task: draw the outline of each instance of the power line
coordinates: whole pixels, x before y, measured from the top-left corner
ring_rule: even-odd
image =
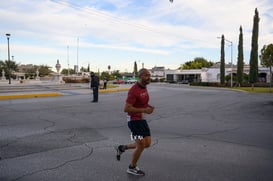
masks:
[[[140,29],[154,33],[163,34],[162,32],[158,31],[156,31],[150,27],[146,26],[147,25],[137,24],[129,23],[127,20],[114,16],[108,14],[101,11],[98,11],[94,9],[90,8],[87,7],[83,8],[75,4],[70,2],[70,3],[63,1],[50,0],[53,2],[63,6],[71,8],[76,10],[80,10],[80,12],[84,12],[88,14],[92,14],[109,20],[110,17],[112,23],[121,23],[138,28],[139,29]]]
[[[145,25],[137,23],[132,23],[128,22],[128,20],[115,16],[107,14],[107,13],[97,10],[93,8],[86,7],[82,8],[82,7],[76,4],[71,2],[64,1],[50,0],[53,2],[62,6],[64,6],[79,11],[79,13],[91,14],[105,19],[106,20],[110,21],[111,23],[118,24],[124,24],[129,26],[134,27],[140,30],[142,30],[153,33],[153,34],[157,34],[161,36],[167,36],[175,38],[182,38],[178,35],[170,32],[164,32],[156,30],[155,29],[155,28]],[[187,37],[188,38],[181,41],[185,41],[189,40],[193,41],[202,42],[207,44],[211,44],[211,42],[209,41],[204,40],[200,39]]]

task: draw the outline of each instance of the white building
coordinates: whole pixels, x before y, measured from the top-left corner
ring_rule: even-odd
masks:
[[[157,66],[153,67],[153,68],[149,70],[151,74],[151,79],[153,80],[165,78],[165,67],[155,67]]]
[[[165,70],[165,80],[168,81],[182,82],[186,80],[186,81],[191,82],[220,82],[220,69],[219,64],[216,64],[216,65],[210,68],[195,69],[191,69],[179,70],[180,69],[174,70]],[[270,81],[270,69],[266,67],[260,67],[258,68],[259,74],[259,82],[265,82],[269,83]],[[231,67],[230,63],[229,65],[226,65],[225,70],[225,75],[230,75],[232,71],[234,77],[237,73],[237,67],[235,66]],[[247,74],[249,73],[249,65],[245,65],[244,68],[244,73]]]

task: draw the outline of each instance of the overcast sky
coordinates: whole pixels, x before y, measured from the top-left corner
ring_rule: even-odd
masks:
[[[237,51],[240,25],[243,29],[245,63],[249,63],[254,12],[258,9],[260,18],[259,27],[259,52],[263,45],[273,43],[273,0],[176,0],[172,3],[167,0],[48,0],[10,0],[1,2],[0,9],[0,60],[7,60],[7,42],[6,33],[10,33],[10,52],[16,62],[22,64],[48,65],[54,67],[58,58],[62,68],[71,68],[75,65],[87,67],[88,63],[93,71],[105,71],[110,64],[111,70],[132,71],[135,60],[140,68],[143,62],[146,68],[151,68],[155,66],[162,66],[173,69],[177,68],[182,64],[197,57],[202,57],[213,62],[218,62],[220,58],[220,39],[216,39],[223,34],[226,39],[233,42],[233,63],[237,64]],[[226,42],[226,63],[231,62],[231,50],[230,43]]]

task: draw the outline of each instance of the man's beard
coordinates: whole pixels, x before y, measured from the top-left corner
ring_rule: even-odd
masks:
[[[150,80],[144,80],[144,84],[147,85],[150,83]]]

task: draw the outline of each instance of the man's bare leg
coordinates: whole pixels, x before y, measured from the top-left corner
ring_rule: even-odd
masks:
[[[132,150],[135,145],[135,150],[133,154],[131,162],[131,166],[133,167],[137,166],[137,162],[139,159],[144,149],[145,148],[149,147],[151,143],[151,138],[152,137],[148,136],[142,139],[136,139],[134,144],[129,145],[127,146],[131,146]]]

